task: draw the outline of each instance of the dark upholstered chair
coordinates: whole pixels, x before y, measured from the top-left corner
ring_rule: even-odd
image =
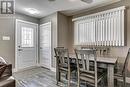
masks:
[[[15,87],[15,81],[13,77],[12,76],[12,65],[10,64],[0,64],[0,69],[1,73],[0,80],[0,87]]]
[[[122,79],[123,81],[123,87],[126,87],[126,74],[128,66],[128,62],[130,58],[130,48],[129,48],[126,58],[124,64],[122,71],[121,71],[117,69],[116,71],[117,71],[114,76],[115,80],[117,80]]]
[[[87,84],[88,85],[96,87],[98,87],[98,83],[102,81],[103,81],[103,80],[105,77],[105,73],[103,72],[98,72],[97,67],[97,63],[96,50],[88,49],[80,50],[76,50],[75,48],[76,58],[77,64],[78,78],[78,83],[77,87],[80,87],[80,80],[82,80],[86,82]],[[90,58],[91,58],[94,57],[94,59],[93,68],[91,68]]]

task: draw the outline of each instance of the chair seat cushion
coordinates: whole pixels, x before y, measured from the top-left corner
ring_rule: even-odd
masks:
[[[0,79],[0,87],[15,87],[15,81],[13,77],[11,76],[9,77],[5,77]]]

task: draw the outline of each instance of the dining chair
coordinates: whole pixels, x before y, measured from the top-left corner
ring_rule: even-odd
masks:
[[[59,48],[59,47],[58,48],[54,48],[55,54],[57,59],[57,68],[58,69],[56,73],[59,73],[59,77],[61,77],[61,73],[65,73],[67,75],[67,79],[68,79],[68,87],[70,87],[70,77],[71,77],[71,72],[73,70],[73,66],[70,65],[69,52],[68,52],[68,49],[65,49],[65,48]],[[57,80],[57,86],[59,81]],[[59,79],[60,79],[60,78]]]
[[[102,81],[103,81],[103,80],[105,77],[105,73],[103,72],[98,72],[97,69],[97,63],[96,50],[88,49],[83,50],[79,50],[75,49],[76,58],[77,64],[78,78],[78,82],[77,87],[80,87],[80,81],[82,80],[86,82],[87,84],[88,85],[96,87],[98,87],[98,83]],[[90,58],[94,58],[94,63],[92,64],[94,64],[93,68],[94,69],[90,68],[90,62],[91,62]]]
[[[114,74],[114,78],[117,80],[121,80],[122,78],[123,82],[123,87],[126,87],[126,74],[128,66],[128,64],[130,56],[130,47],[129,49],[125,60],[122,71],[116,70],[118,71]]]
[[[55,47],[58,48],[65,48],[63,47]]]

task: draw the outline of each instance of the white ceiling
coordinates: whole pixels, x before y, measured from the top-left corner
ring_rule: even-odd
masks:
[[[31,16],[38,18],[40,18],[48,15],[58,11],[63,11],[61,12],[67,15],[70,15],[78,13],[80,10],[85,9],[89,9],[93,7],[94,9],[94,7],[98,7],[104,5],[110,4],[121,0],[93,0],[93,3],[85,3],[79,0],[57,0],[53,2],[49,2],[48,0],[15,0],[16,5],[15,6],[16,12],[25,14]],[[24,10],[26,9],[24,8],[33,8],[37,9],[40,13],[35,15],[30,14]]]

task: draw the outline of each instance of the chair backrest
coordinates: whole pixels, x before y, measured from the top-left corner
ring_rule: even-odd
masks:
[[[70,62],[69,64],[70,61],[69,60],[69,56],[68,49],[66,49],[62,47],[56,47],[58,48],[54,48],[55,53],[57,60],[58,58],[58,62],[59,64],[57,65],[64,65],[65,64],[69,67]]]
[[[128,65],[130,57],[130,47],[129,49],[126,57],[123,68],[122,73],[125,73],[128,67]]]
[[[95,74],[95,78],[97,78],[97,61],[96,54],[96,50],[89,49],[81,50],[77,50],[75,49],[76,56],[77,64],[77,68],[79,71],[82,70],[89,72],[93,72]],[[92,60],[90,60],[93,56],[94,58],[94,70],[91,70],[90,67],[90,61]],[[80,60],[81,60],[81,61],[80,62]],[[80,66],[81,66],[81,67],[80,68]]]
[[[58,48],[65,48],[63,47],[55,47]]]

